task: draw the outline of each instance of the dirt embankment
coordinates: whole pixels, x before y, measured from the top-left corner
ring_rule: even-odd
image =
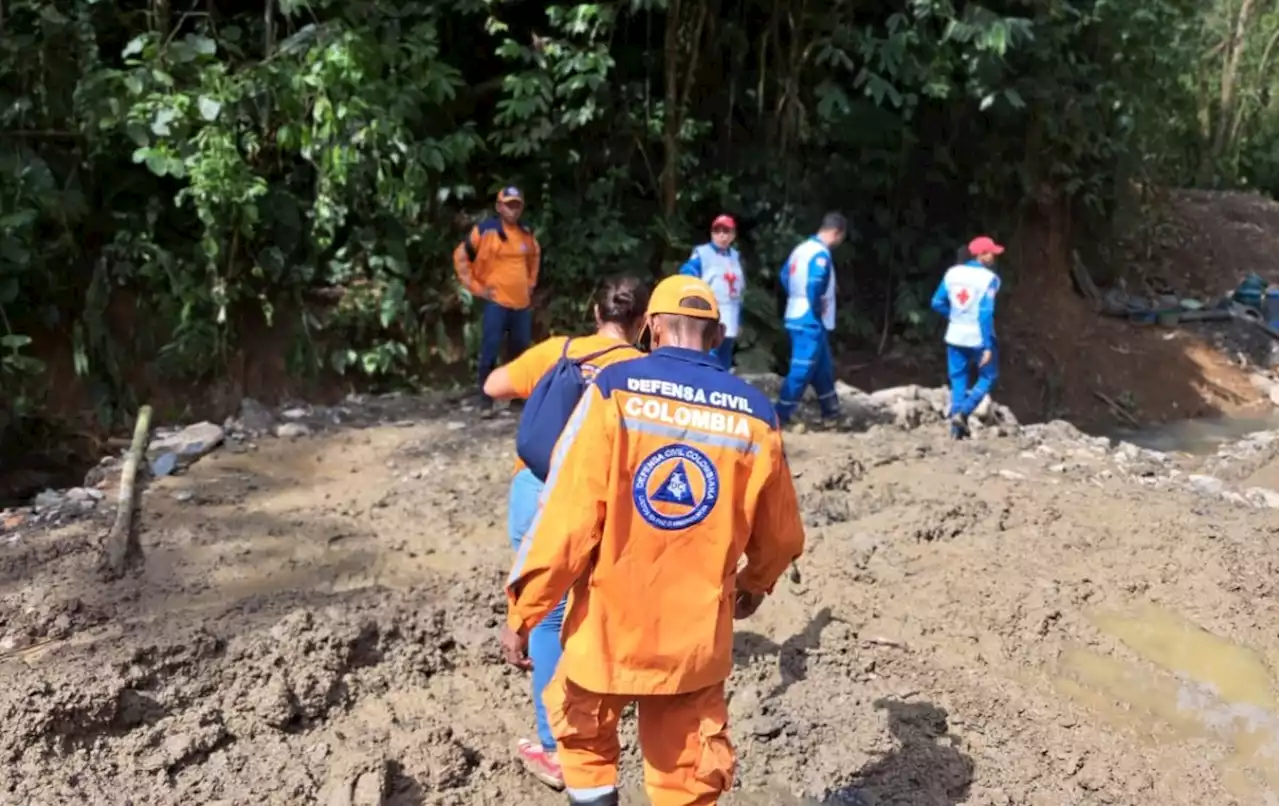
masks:
[[[1099,315],[1072,284],[1073,249],[1078,251],[1097,285],[1153,299],[1165,295],[1199,300],[1211,307],[1253,272],[1275,285],[1280,257],[1280,206],[1272,199],[1245,192],[1161,191],[1135,220],[1117,224],[1120,242],[1101,245],[1075,239],[1066,213],[1027,215],[999,266],[1006,283],[998,304],[997,323],[1002,352],[997,393],[1025,422],[1064,418],[1088,430],[1105,429],[1133,418],[1145,424],[1266,409],[1275,380],[1272,337],[1247,324],[1218,322],[1174,327],[1136,324]],[[905,383],[942,384],[946,372],[941,344],[892,348],[883,356],[847,351],[842,357],[842,377],[859,387],[878,388]]]
[[[1260,805],[1276,798],[1277,539],[1274,502],[1242,485],[1277,455],[1272,433],[1226,447],[1212,464],[1087,437],[1065,424],[986,427],[969,443],[948,441],[929,389],[881,396],[847,424],[864,430],[796,434],[787,440],[810,538],[798,580],[784,580],[756,617],[738,624],[731,710],[741,760],[738,787],[725,803],[990,804]],[[504,504],[512,454],[512,423],[421,400],[393,398],[290,412],[277,437],[240,435],[181,473],[150,482],[141,507],[145,570],[108,586],[93,573],[94,541],[110,514],[89,492],[48,497],[39,513],[12,512],[0,534],[0,716],[0,804],[557,804],[563,801],[521,773],[509,754],[511,738],[531,732],[527,679],[498,662],[494,634],[504,608],[499,588],[510,561]],[[636,785],[635,731],[626,736],[627,785]]]

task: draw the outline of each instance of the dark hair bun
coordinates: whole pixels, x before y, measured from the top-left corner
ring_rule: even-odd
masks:
[[[611,296],[613,307],[619,310],[630,310],[634,307],[635,297],[634,289],[625,285],[621,285],[613,289]]]
[[[605,280],[595,295],[595,302],[600,320],[630,327],[644,315],[648,302],[649,295],[647,286],[638,278],[631,276],[618,276]]]

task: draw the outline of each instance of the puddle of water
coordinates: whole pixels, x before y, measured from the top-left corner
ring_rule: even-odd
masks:
[[[1163,452],[1182,452],[1197,455],[1213,454],[1221,444],[1239,440],[1253,432],[1276,429],[1278,419],[1273,415],[1238,415],[1191,419],[1158,424],[1150,424],[1137,429],[1117,428],[1104,434],[1112,439],[1125,441],[1147,449]]]
[[[1061,656],[1054,687],[1118,727],[1129,729],[1152,742],[1161,744],[1200,739],[1219,743],[1230,749],[1217,764],[1224,786],[1243,802],[1275,804],[1279,790],[1277,739],[1277,682],[1265,661],[1254,652],[1208,632],[1173,613],[1149,606],[1131,614],[1099,613],[1091,618],[1095,626],[1159,668],[1154,669],[1074,647]]]

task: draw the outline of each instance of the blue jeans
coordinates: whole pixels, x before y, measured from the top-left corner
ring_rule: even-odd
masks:
[[[533,663],[532,678],[532,698],[534,706],[536,727],[539,740],[544,750],[555,751],[556,743],[549,725],[542,694],[554,674],[562,653],[560,633],[564,617],[566,602],[563,598],[550,613],[531,630],[529,637],[528,654]],[[537,512],[539,498],[544,485],[529,469],[523,468],[512,479],[509,496],[508,530],[512,549],[518,552],[522,541]]]
[[[822,418],[834,417],[839,413],[833,364],[826,332],[817,328],[787,328],[791,343],[791,359],[788,373],[782,384],[776,411],[781,422],[786,425],[799,404],[807,387],[812,384],[817,394]]]
[[[732,368],[733,362],[735,339],[731,338],[724,338],[720,346],[712,352],[727,371]]]
[[[951,388],[951,405],[949,416],[961,415],[966,417],[973,412],[992,388],[998,376],[998,351],[993,347],[991,360],[984,366],[978,367],[984,348],[948,346],[947,351],[948,374]],[[970,378],[976,369],[977,382],[970,388]]]
[[[532,337],[532,312],[530,308],[517,310],[505,307],[486,300],[481,319],[481,340],[478,373],[478,384],[482,389],[485,380],[497,364],[497,359],[505,337],[508,350],[508,360],[514,359],[531,345]]]

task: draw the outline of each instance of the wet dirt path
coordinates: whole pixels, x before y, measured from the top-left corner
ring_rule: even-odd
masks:
[[[1084,438],[1018,431],[957,446],[928,425],[910,433],[881,427],[864,434],[801,434],[787,439],[810,537],[798,581],[786,579],[755,617],[738,625],[731,711],[740,757],[739,788],[725,803],[1000,804],[1262,804],[1276,801],[1277,537],[1274,512],[1141,485],[1120,471],[1111,452]],[[510,740],[531,730],[526,679],[497,663],[494,633],[504,607],[498,591],[511,557],[505,533],[505,493],[512,459],[511,422],[420,410],[391,422],[214,452],[184,474],[151,483],[142,508],[143,573],[108,587],[92,574],[91,521],[0,547],[0,633],[37,636],[34,646],[8,648],[0,658],[8,689],[0,698],[6,734],[0,744],[0,803],[560,804],[509,761]],[[628,728],[627,785],[637,784],[633,728]]]

